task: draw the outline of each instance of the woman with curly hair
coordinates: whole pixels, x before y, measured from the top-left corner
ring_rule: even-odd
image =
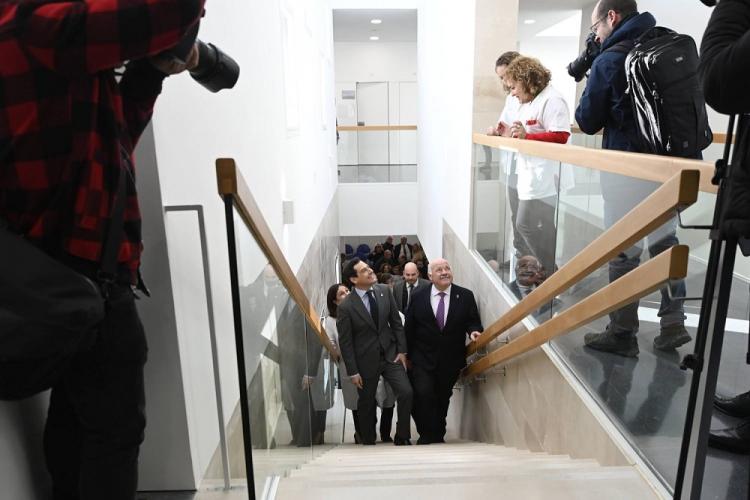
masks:
[[[568,106],[562,95],[550,85],[551,73],[536,59],[522,56],[513,60],[507,67],[504,80],[510,89],[511,94],[519,100],[520,106],[517,112],[518,120],[511,124],[501,122],[498,126],[499,135],[521,139],[566,144],[570,135],[570,114]],[[542,264],[548,276],[556,270],[555,259],[555,213],[560,172],[559,163],[518,153],[517,160],[517,185],[519,204],[516,225],[529,250]]]

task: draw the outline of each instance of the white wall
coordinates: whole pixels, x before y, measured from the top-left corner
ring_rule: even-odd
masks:
[[[418,234],[426,253],[432,258],[442,255],[442,219],[446,220],[464,244],[468,246],[470,212],[474,53],[475,1],[471,0],[458,3],[447,0],[432,0],[424,3],[418,14],[418,80],[420,84],[418,111],[419,140],[418,144],[420,209]]]
[[[332,9],[416,9],[421,7],[423,0],[329,0]]]
[[[163,201],[165,205],[202,204],[205,208],[222,384],[225,417],[229,418],[238,400],[236,367],[225,224],[222,204],[217,194],[214,162],[217,157],[234,158],[293,270],[298,270],[335,192],[336,187],[334,86],[332,28],[332,16],[327,1],[276,0],[264,2],[220,2],[210,6],[201,28],[200,38],[216,44],[236,59],[243,70],[235,89],[211,94],[184,75],[170,79],[157,106],[154,127]],[[210,354],[204,350],[184,349],[182,363],[186,384],[202,384],[202,390],[186,387],[190,412],[216,412],[207,401],[196,400],[194,394],[202,394],[214,382],[201,376],[199,366],[210,362]],[[199,444],[201,457],[214,450],[218,442],[206,439],[204,425],[210,425],[211,419],[202,413],[200,418],[189,418],[191,439]],[[170,256],[181,251],[192,252],[193,235],[186,234],[181,242],[178,234],[170,233]],[[178,318],[189,310],[206,308],[201,294],[196,294],[192,303],[183,296],[176,305]],[[286,226],[282,222],[282,200],[294,201],[295,224]],[[193,342],[186,331],[181,331],[180,344],[186,346]],[[185,283],[184,276],[174,276],[173,285]],[[202,458],[195,471],[198,476],[206,464]]]
[[[414,183],[364,183],[362,184],[341,184],[338,189],[339,207],[339,227],[341,236],[355,236],[379,234],[400,235],[411,235],[417,233],[418,204],[417,199],[418,185]]]
[[[52,497],[49,478],[45,469],[42,448],[42,440],[49,395],[45,393],[20,402],[0,402],[0,472],[1,498],[8,499],[40,500]]]
[[[335,72],[336,82],[367,82],[390,81],[415,81],[417,76],[417,44],[413,42],[391,43],[372,42],[368,43],[338,42],[334,44],[335,62]]]
[[[574,117],[576,98],[576,81],[567,74],[567,64],[579,55],[579,41],[577,37],[536,37],[521,41],[519,49],[521,54],[539,59],[552,73],[551,85],[563,95],[570,111],[571,123],[574,123]]]

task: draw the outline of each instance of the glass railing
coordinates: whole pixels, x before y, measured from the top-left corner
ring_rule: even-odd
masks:
[[[533,327],[583,301],[621,275],[678,242],[690,246],[688,277],[592,323],[549,342],[667,488],[674,486],[684,426],[692,372],[679,369],[683,357],[693,351],[694,343],[681,333],[680,324],[694,340],[701,302],[679,299],[702,295],[709,245],[707,232],[681,228],[676,218],[654,231],[645,239],[535,311],[528,319]],[[660,184],[625,175],[628,169],[598,168],[588,160],[584,166],[519,153],[509,143],[508,147],[474,144],[472,246],[515,302],[521,300],[654,190]],[[749,390],[750,368],[743,362],[747,347],[750,259],[738,258],[734,281],[718,392],[732,396]],[[747,461],[727,453],[712,449],[707,465],[704,492],[704,498],[745,498],[747,489]],[[697,202],[681,214],[684,225],[711,224],[715,197],[704,184]],[[618,335],[613,338],[595,336],[609,329]],[[715,428],[732,422],[716,416]],[[687,341],[675,348],[669,344]]]
[[[370,183],[417,182],[417,126],[338,126],[339,135],[338,146],[338,170],[340,183]]]
[[[232,419],[228,435],[231,474],[235,478],[250,477],[257,498],[270,498],[280,479],[321,453],[340,443],[345,412],[340,395],[336,397],[337,371],[331,355],[319,339],[320,322],[313,326],[305,309],[312,306],[298,301],[302,288],[288,269],[282,255],[270,260],[265,252],[276,246],[275,242],[259,241],[257,225],[265,226],[265,221],[253,220],[254,232],[247,223],[246,202],[239,202],[236,197],[227,196],[227,218],[235,327],[240,377],[240,406]],[[280,268],[280,261],[287,269]]]

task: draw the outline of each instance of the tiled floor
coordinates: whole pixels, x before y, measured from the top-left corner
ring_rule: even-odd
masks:
[[[247,489],[243,487],[237,487],[228,491],[218,490],[194,492],[195,491],[177,492],[142,492],[137,495],[137,500],[245,500],[249,499]]]
[[[643,455],[670,484],[674,484],[683,431],[692,373],[680,370],[679,365],[683,357],[693,351],[693,341],[670,353],[654,350],[652,343],[659,330],[659,324],[643,320],[643,316],[653,316],[659,304],[660,296],[656,293],[641,301],[641,327],[638,337],[640,356],[636,359],[626,358],[583,348],[583,335],[590,331],[602,331],[606,326],[608,318],[602,318],[575,332],[555,340],[553,344],[567,361],[577,375],[591,391]],[[749,458],[711,449],[707,462],[702,499],[748,499],[748,479],[750,472]],[[723,394],[732,395],[750,390],[750,366],[744,363],[749,341],[746,332],[726,331],[718,389]],[[746,322],[749,301],[747,284],[734,280],[729,317]],[[562,299],[567,303],[574,302],[607,284],[604,272]],[[703,281],[701,276],[692,275],[687,279],[688,295],[701,295]],[[713,429],[732,425],[734,419],[715,413]],[[685,310],[689,314],[699,313],[696,302],[686,304]],[[695,336],[695,327],[687,327],[691,334]],[[696,268],[691,261],[691,272]]]

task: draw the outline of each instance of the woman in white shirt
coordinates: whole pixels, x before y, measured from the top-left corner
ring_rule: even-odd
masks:
[[[560,93],[550,86],[551,72],[536,59],[522,56],[509,63],[505,73],[505,81],[511,90],[511,94],[519,100],[520,106],[517,111],[517,118],[512,124],[501,121],[498,127],[498,134],[521,139],[566,144],[570,136],[570,113],[566,102]],[[547,276],[555,272],[555,248],[556,238],[555,219],[560,173],[560,163],[518,153],[516,170],[518,181],[517,185],[519,205],[516,223],[517,229],[530,251],[542,264]]]
[[[500,150],[495,152],[500,158],[500,162],[503,166],[507,188],[507,197],[511,214],[511,222],[513,234],[513,244],[516,260],[532,252],[526,247],[525,241],[518,232],[516,225],[519,201],[518,197],[516,168],[514,155],[509,151]],[[499,56],[495,63],[495,71],[507,96],[503,109],[496,125],[487,129],[487,135],[501,136],[501,123],[510,124],[518,121],[518,112],[521,105],[517,97],[511,95],[511,90],[505,79],[507,68],[513,61],[521,56],[518,52],[508,51]]]
[[[336,351],[336,358],[339,368],[341,385],[345,408],[350,409],[352,412],[355,430],[355,442],[359,444],[359,425],[357,413],[357,408],[358,394],[356,386],[352,384],[351,380],[346,371],[346,367],[340,355],[338,334],[336,325],[337,307],[346,297],[349,293],[349,289],[345,285],[339,284],[335,284],[328,289],[327,296],[327,301],[328,315],[324,320],[324,327],[327,334]]]

